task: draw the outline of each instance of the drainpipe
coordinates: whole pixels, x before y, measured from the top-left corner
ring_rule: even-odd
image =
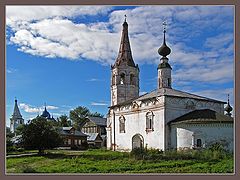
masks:
[[[114,152],[116,149],[115,148],[116,144],[115,131],[115,113],[113,109],[113,114],[114,128]]]

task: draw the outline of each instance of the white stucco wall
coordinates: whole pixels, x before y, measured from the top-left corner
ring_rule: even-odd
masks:
[[[110,114],[109,121],[111,121],[111,134],[109,130],[108,135],[112,134],[111,139],[108,136],[108,141],[112,140],[112,144],[114,143],[114,122],[113,117],[115,113],[115,132],[116,136],[115,138],[116,146],[116,150],[125,150],[129,151],[132,150],[132,137],[137,134],[139,134],[143,137],[144,141],[144,147],[147,145],[148,148],[155,148],[164,149],[164,119],[163,96],[156,102],[150,101],[144,103],[139,102],[138,107],[133,108],[133,105],[126,106],[119,108],[115,108],[113,114],[113,109]],[[151,111],[154,115],[153,120],[153,131],[146,132],[146,114]],[[119,116],[124,116],[125,120],[125,133],[120,133],[119,124]],[[109,147],[111,143],[107,143]]]
[[[229,150],[233,150],[233,144],[234,140],[233,131],[233,124],[229,123],[204,124],[184,124],[180,123],[182,124],[175,124],[171,126],[171,148],[181,149],[184,148],[193,148],[193,146],[197,144],[196,143],[197,139],[201,139],[203,147],[207,147],[212,143],[224,140],[228,142],[228,148]]]
[[[193,140],[197,139],[198,132],[202,132],[201,138],[203,143],[209,143],[216,140],[225,139],[230,142],[229,148],[232,149],[233,135],[233,128],[231,124],[227,126],[223,124],[219,125],[215,124],[202,125],[196,126],[178,127],[174,126],[171,128],[166,124],[172,120],[196,109],[211,109],[222,114],[224,113],[224,108],[223,103],[205,101],[187,98],[183,98],[160,96],[155,99],[136,102],[118,107],[111,108],[108,119],[107,140],[107,147],[111,148],[114,143],[114,138],[116,145],[116,150],[126,150],[130,151],[132,148],[132,137],[136,134],[140,134],[144,140],[144,148],[147,144],[148,148],[158,148],[164,150],[171,148],[181,148],[188,147],[192,148],[194,144]],[[146,132],[146,113],[152,111],[154,115],[154,131]],[[120,133],[119,126],[119,118],[121,115],[125,117],[125,133]],[[114,115],[115,116],[115,139],[114,137]],[[193,135],[195,135],[195,139],[192,139]]]

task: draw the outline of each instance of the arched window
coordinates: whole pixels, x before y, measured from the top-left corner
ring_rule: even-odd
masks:
[[[125,84],[125,74],[123,72],[120,76],[120,84]]]
[[[146,129],[147,131],[152,130],[153,130],[153,118],[154,116],[152,112],[148,112],[146,115]]]
[[[124,116],[120,116],[119,121],[119,125],[120,133],[125,133],[125,120]]]
[[[130,83],[131,85],[135,85],[134,75],[132,74],[130,74]]]

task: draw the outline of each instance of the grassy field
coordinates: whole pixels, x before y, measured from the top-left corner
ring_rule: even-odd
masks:
[[[226,157],[221,159],[209,160],[198,160],[194,159],[186,160],[179,159],[175,160],[138,160],[132,157],[131,157],[129,153],[108,151],[106,150],[89,150],[84,152],[78,151],[50,150],[46,155],[42,156],[35,156],[15,157],[7,158],[6,163],[7,173],[233,173],[233,158]]]

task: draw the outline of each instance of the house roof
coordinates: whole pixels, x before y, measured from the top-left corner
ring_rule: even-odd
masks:
[[[100,137],[99,134],[99,133],[86,133],[87,137],[87,140],[90,141],[95,141],[98,136],[102,139],[101,135]]]
[[[59,133],[62,135],[68,135],[81,136],[81,137],[88,136],[80,131],[76,130],[75,130],[73,135],[70,131],[73,127],[59,127]]]
[[[88,116],[87,118],[91,121],[95,123],[97,125],[102,126],[106,126],[107,124],[107,119],[106,118],[98,117]]]
[[[161,89],[157,89],[151,92],[150,92],[138,97],[138,98],[131,99],[113,106],[110,107],[114,107],[128,104],[133,102],[134,101],[140,101],[149,99],[161,96],[177,97],[182,98],[190,98],[199,100],[215,102],[222,103],[226,104],[226,102],[221,101],[205,97],[189,93],[174,89],[168,88],[159,88]]]
[[[229,116],[221,114],[215,111],[208,109],[203,109],[199,110],[195,110],[177,118],[167,123],[170,124],[187,123],[220,123],[218,122],[225,123],[233,123],[233,118]]]

